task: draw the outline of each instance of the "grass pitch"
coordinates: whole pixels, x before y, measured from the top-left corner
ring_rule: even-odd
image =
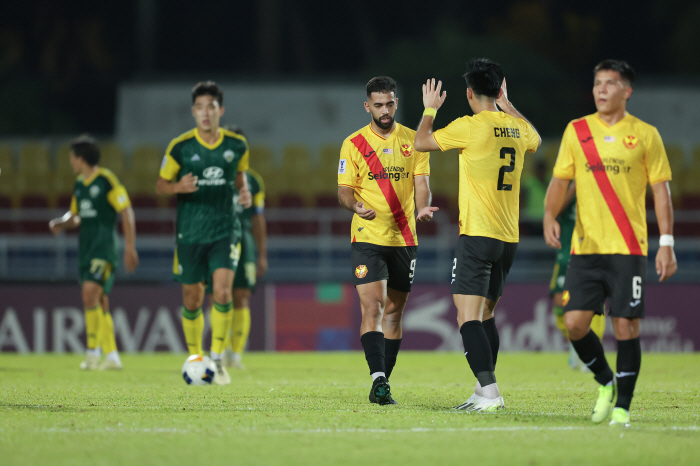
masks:
[[[80,372],[81,355],[20,356],[0,353],[0,463],[4,465],[213,464],[389,464],[414,465],[449,464],[631,464],[700,464],[700,354],[645,354],[632,410],[632,428],[622,430],[591,424],[589,417],[597,389],[591,375],[568,369],[565,354],[505,353],[499,355],[497,376],[507,409],[496,414],[467,414],[450,410],[472,393],[474,381],[464,357],[459,354],[416,352],[402,352],[390,383],[398,406],[376,406],[367,401],[371,381],[362,353],[246,354],[247,370],[231,372],[234,383],[228,386],[188,387],[178,373],[186,355],[124,355],[122,372]]]

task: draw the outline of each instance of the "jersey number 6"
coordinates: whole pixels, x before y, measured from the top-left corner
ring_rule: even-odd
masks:
[[[503,182],[504,180],[505,173],[509,173],[513,171],[515,167],[515,158],[516,152],[514,148],[508,147],[503,147],[500,151],[500,158],[504,160],[509,153],[510,157],[510,165],[505,165],[500,167],[498,181],[497,190],[512,191],[512,184],[506,184]]]

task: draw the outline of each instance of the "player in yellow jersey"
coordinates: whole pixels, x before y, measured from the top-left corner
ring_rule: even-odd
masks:
[[[560,227],[555,216],[561,209],[569,182],[575,179],[577,194],[577,217],[571,243],[571,258],[566,275],[563,297],[565,323],[570,339],[580,358],[593,373],[596,381],[600,384],[598,396],[591,417],[593,422],[602,422],[612,415],[611,425],[629,425],[629,410],[641,364],[641,348],[639,338],[639,321],[645,313],[644,293],[646,278],[647,234],[645,200],[647,182],[652,186],[657,219],[661,236],[660,247],[656,256],[656,270],[662,282],[676,273],[677,265],[673,247],[673,216],[669,184],[671,172],[666,152],[657,129],[626,112],[626,104],[631,95],[634,72],[630,65],[620,60],[604,60],[595,67],[593,92],[597,113],[572,121],[566,128],[547,194],[544,222],[544,236],[548,246],[561,248]],[[602,313],[606,297],[610,304],[609,311],[618,345],[617,374],[613,374],[607,362],[600,340],[590,328],[593,316]]]
[[[432,132],[435,115],[446,98],[446,92],[440,93],[442,83],[429,80],[423,87],[424,115],[416,134],[415,144],[418,151],[459,149],[459,220],[460,234],[453,263],[451,288],[458,313],[458,322],[468,363],[477,380],[475,393],[455,409],[470,411],[493,411],[505,407],[495,379],[495,367],[499,345],[499,338],[494,318],[494,310],[502,293],[504,284],[515,255],[519,238],[518,232],[520,179],[526,152],[535,152],[542,141],[535,129],[508,100],[505,78],[501,66],[488,59],[472,59],[464,76],[467,87],[466,95],[474,116],[464,116],[454,121],[445,128]]]
[[[338,195],[340,204],[354,213],[351,230],[354,282],[360,298],[362,315],[361,340],[373,382],[369,397],[370,402],[381,404],[396,404],[392,397],[388,380],[394,367],[402,338],[401,320],[414,277],[417,253],[416,221],[429,221],[438,207],[430,207],[431,197],[429,186],[429,153],[416,151],[413,145],[414,131],[395,122],[394,117],[398,103],[395,80],[383,76],[371,79],[366,86],[365,110],[372,116],[370,124],[349,136],[342,145],[338,171]]]

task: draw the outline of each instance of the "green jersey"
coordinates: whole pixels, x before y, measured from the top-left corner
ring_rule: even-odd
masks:
[[[252,205],[248,208],[244,208],[242,205],[238,204],[238,198],[237,193],[234,199],[234,204],[236,207],[236,212],[240,219],[243,231],[250,231],[252,227],[252,219],[254,215],[263,213],[265,204],[265,193],[264,182],[258,173],[250,169],[247,172],[247,184],[252,197]]]
[[[229,236],[240,230],[234,204],[234,196],[236,192],[234,184],[237,173],[248,169],[249,159],[248,145],[245,137],[222,128],[219,129],[219,139],[211,145],[202,140],[196,128],[174,139],[168,147],[161,166],[160,176],[168,181],[177,180],[190,172],[198,178],[196,192],[177,195],[176,239],[178,244],[201,244],[210,243]]]
[[[88,179],[79,176],[74,187],[74,192],[71,202],[71,212],[81,218],[79,237],[79,267],[88,267],[93,259],[100,259],[109,262],[113,268],[117,267],[119,246],[116,225],[118,213],[131,205],[127,192],[119,180],[109,169],[100,168]]]

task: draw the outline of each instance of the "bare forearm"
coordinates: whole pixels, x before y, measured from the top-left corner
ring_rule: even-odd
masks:
[[[128,207],[121,211],[122,226],[124,234],[125,244],[126,249],[135,249],[135,240],[136,236],[135,225],[135,215],[132,207]]]
[[[416,177],[415,186],[415,201],[416,211],[419,212],[424,208],[431,205],[432,197],[431,192],[429,186],[429,176],[422,176],[420,177]]]
[[[161,194],[168,195],[176,194],[180,192],[178,183],[171,182],[163,178],[159,178],[157,181],[155,190],[157,194]]]
[[[433,116],[428,115],[424,115],[421,120],[416,133],[414,143],[416,150],[424,152],[439,150],[435,141],[432,135],[433,131],[434,120]]]
[[[249,190],[248,186],[246,172],[244,171],[241,172],[239,171],[236,176],[235,181],[235,185],[236,189],[240,191],[242,189]]]
[[[258,214],[253,216],[251,230],[257,249],[259,257],[266,257],[266,241],[267,237],[266,228],[266,222],[263,214]]]
[[[547,190],[545,201],[545,216],[550,216],[553,220],[558,216],[562,209],[566,195],[566,192],[569,181],[553,177]]]
[[[662,235],[666,234],[671,235],[673,234],[673,210],[670,192],[670,189],[667,182],[663,182],[652,186],[653,191],[656,216],[660,234]]]
[[[80,224],[80,216],[73,214],[70,210],[61,217],[52,220],[49,224],[62,230],[72,229],[77,228]]]
[[[354,195],[354,190],[351,188],[343,186],[339,186],[338,195],[339,203],[348,210],[354,213],[356,212],[355,207],[357,202]]]

